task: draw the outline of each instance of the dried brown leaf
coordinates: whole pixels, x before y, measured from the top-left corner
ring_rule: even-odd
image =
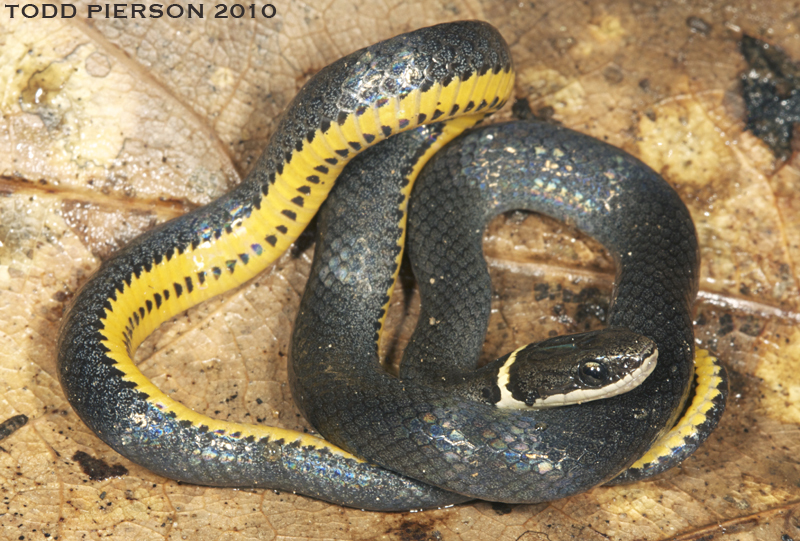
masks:
[[[785,1],[684,3],[619,1],[600,4],[562,0],[505,3],[471,0],[390,5],[381,3],[278,4],[275,19],[212,19],[208,3],[205,19],[85,19],[86,3],[79,3],[75,19],[0,18],[0,400],[0,422],[24,413],[29,423],[0,442],[0,539],[96,539],[114,534],[118,539],[297,539],[718,540],[800,539],[800,373],[795,367],[800,356],[798,273],[800,266],[800,157],[779,164],[764,144],[746,131],[738,75],[746,67],[736,44],[742,32],[762,38],[800,59],[797,7]],[[276,117],[312,73],[349,51],[407,30],[465,17],[494,23],[510,43],[519,72],[516,93],[540,113],[630,151],[661,172],[686,201],[696,222],[702,249],[701,293],[696,308],[697,343],[721,356],[731,374],[731,398],[720,428],[694,457],[655,480],[624,487],[602,488],[551,504],[511,506],[480,503],[414,514],[365,513],[270,490],[230,490],[181,485],[146,471],[111,451],[82,424],[64,398],[55,374],[55,339],[64,305],[105,256],[139,232],[216,197],[241,180],[274,128]],[[291,327],[312,251],[297,249],[253,282],[174,319],[139,348],[140,366],[161,388],[189,406],[221,418],[307,429],[287,390],[285,361]],[[613,276],[613,262],[595,242],[553,221],[514,213],[492,223],[486,244],[497,294],[484,357],[492,358],[525,341],[601,325]],[[414,324],[417,302],[412,288],[395,298],[385,350],[395,360]],[[92,481],[77,451],[100,461],[93,466],[119,476]]]

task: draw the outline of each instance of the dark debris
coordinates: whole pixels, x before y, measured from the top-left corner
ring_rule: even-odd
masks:
[[[745,34],[740,43],[740,49],[748,65],[748,69],[741,74],[742,92],[747,112],[747,129],[769,145],[776,157],[782,160],[787,159],[792,152],[791,145],[794,127],[794,123],[800,121],[800,65],[792,59],[780,48]]]
[[[82,470],[91,480],[96,481],[103,480],[112,477],[120,477],[128,474],[128,469],[119,464],[111,466],[104,461],[93,457],[82,451],[78,451],[73,455],[72,459],[80,464]]]

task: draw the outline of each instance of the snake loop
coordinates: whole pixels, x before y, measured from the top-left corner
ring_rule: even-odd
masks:
[[[317,251],[294,331],[289,368],[293,395],[307,419],[330,441],[391,470],[471,497],[514,503],[531,503],[561,498],[611,480],[625,470],[619,481],[626,482],[653,475],[685,459],[708,435],[723,411],[727,385],[722,368],[704,353],[699,353],[697,396],[682,422],[656,446],[652,444],[674,425],[684,407],[694,375],[694,342],[691,308],[696,293],[699,255],[692,217],[673,189],[647,166],[620,150],[576,132],[544,124],[514,123],[484,127],[458,138],[434,156],[423,171],[413,194],[409,219],[409,253],[423,301],[418,325],[405,351],[399,380],[379,369],[374,321],[385,314],[386,292],[393,279],[394,265],[378,263],[403,235],[397,224],[382,219],[395,205],[390,187],[381,194],[376,184],[401,186],[404,181],[393,160],[385,163],[366,154],[358,158],[320,216]],[[617,275],[605,331],[554,339],[521,349],[488,366],[488,373],[472,377],[488,322],[490,289],[481,244],[485,221],[501,212],[516,208],[536,211],[574,225],[607,246],[617,262]],[[631,336],[623,351],[638,349],[650,356],[649,340],[637,340],[639,333],[656,342],[659,359],[651,375],[632,391],[594,402],[533,411],[501,408],[505,393],[518,400],[508,378],[524,351],[545,357],[587,346],[594,359],[604,360],[623,336]],[[426,136],[410,133],[383,143],[382,156],[403,154],[404,141]],[[452,393],[453,383],[464,388]]]

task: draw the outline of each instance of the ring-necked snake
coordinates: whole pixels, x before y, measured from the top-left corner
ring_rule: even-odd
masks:
[[[445,215],[466,221],[508,208],[503,201],[484,213],[476,207],[459,218],[429,195],[416,205],[422,218],[413,225],[446,259],[426,260],[424,242],[415,263],[427,308],[448,310],[460,295],[469,306],[444,316],[423,314],[422,322],[446,335],[447,318],[457,317],[448,339],[433,344],[415,337],[406,358],[412,359],[399,381],[376,370],[377,339],[401,256],[405,207],[414,177],[438,149],[505,103],[514,84],[509,50],[495,29],[481,22],[458,22],[422,29],[352,53],[313,76],[290,105],[258,163],[240,186],[215,202],[140,236],[106,262],[77,294],[64,319],[59,339],[58,367],[62,385],[73,408],[99,437],[129,459],[169,478],[205,485],[263,487],[294,491],[346,505],[383,510],[441,506],[478,496],[500,501],[542,501],[580,491],[613,477],[642,455],[679,414],[692,378],[693,340],[689,308],[696,290],[697,246],[689,213],[660,177],[624,153],[572,132],[538,125],[527,137],[539,146],[515,150],[530,157],[536,189],[550,199],[521,205],[571,221],[605,244],[618,258],[619,274],[609,323],[630,339],[631,330],[653,338],[659,349],[655,372],[635,390],[607,400],[534,412],[496,408],[494,381],[517,377],[517,357],[537,356],[541,350],[572,350],[597,338],[562,339],[512,352],[493,375],[469,379],[476,353],[470,346],[483,341],[485,305],[475,296],[453,294],[453,277],[486,275],[484,266],[436,243]],[[419,482],[365,462],[322,439],[289,430],[219,421],[196,413],[168,397],[141,374],[130,357],[145,337],[171,316],[253,277],[278,257],[309,223],[346,164],[359,152],[387,137],[429,122],[440,123],[388,139],[383,145],[394,149],[370,149],[374,161],[359,160],[347,169],[350,178],[366,165],[365,181],[347,181],[337,191],[355,190],[361,198],[339,197],[320,220],[318,249],[293,338],[291,374],[295,397],[308,418],[327,438],[391,469],[425,481]],[[696,386],[706,392],[666,448],[652,447],[642,462],[622,475],[633,479],[657,471],[668,453],[681,460],[709,433],[722,410],[724,391],[718,365],[698,354],[698,375],[705,369],[710,376]],[[462,140],[463,158],[455,148],[438,160],[427,176],[448,185],[469,177],[478,166],[502,167],[491,155],[503,134],[517,128],[497,128],[498,132],[480,131]],[[363,215],[378,207],[384,211],[361,222],[370,231],[384,226],[383,243],[364,245],[374,235],[339,217]],[[535,403],[538,380],[526,375],[527,384],[506,391],[514,400]],[[420,381],[430,375],[462,381],[462,390],[453,394]],[[480,238],[481,222],[456,224],[472,242]],[[579,362],[588,379],[604,374],[600,363]],[[391,171],[386,182],[371,184],[381,166]],[[374,204],[376,193],[390,194],[388,207]],[[520,171],[512,175],[512,191],[521,192]],[[488,198],[507,198],[489,182]],[[597,221],[607,210],[619,224]],[[446,164],[455,165],[456,176],[446,181]],[[644,184],[624,181],[633,172]],[[351,311],[359,294],[366,303]],[[425,483],[459,491],[459,496]]]

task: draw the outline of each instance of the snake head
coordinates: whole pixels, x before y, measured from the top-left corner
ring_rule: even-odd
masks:
[[[500,390],[500,399],[496,405],[505,408],[531,408],[536,409],[581,403],[617,395],[629,391],[642,383],[655,367],[658,355],[656,344],[650,339],[627,329],[618,327],[611,327],[602,330],[561,336],[525,346],[513,352],[502,361],[497,373],[497,385]]]

